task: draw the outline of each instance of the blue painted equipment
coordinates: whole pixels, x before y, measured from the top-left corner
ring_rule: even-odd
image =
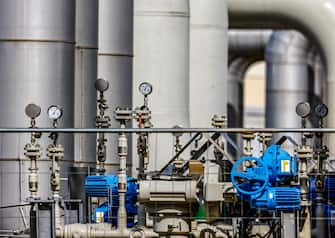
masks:
[[[95,210],[93,216],[93,221],[97,223],[107,222],[116,225],[117,223],[117,214],[119,206],[118,183],[118,176],[112,175],[108,176],[87,176],[85,183],[85,187],[86,193],[88,197],[104,197],[108,198],[108,202],[102,204],[97,208]],[[126,204],[126,208],[128,220],[128,227],[134,226],[134,217],[137,216],[137,208],[136,204],[137,200],[137,184],[133,178],[127,176],[127,188],[125,200]]]
[[[328,222],[330,226],[335,226],[335,206],[331,204],[325,204],[325,208],[326,212],[325,213],[327,214]]]
[[[99,223],[112,222],[112,214],[110,214],[111,208],[111,206],[107,203],[109,202],[105,202],[95,209],[93,213],[93,222],[95,223]]]
[[[291,158],[290,154],[284,150],[278,145],[271,145],[265,152],[262,158],[262,159],[264,163],[267,167],[269,175],[269,183],[283,182],[297,175],[297,159],[295,156]]]
[[[261,193],[267,187],[269,180],[268,170],[266,168],[264,163],[261,159],[257,158],[249,157],[243,157],[236,162],[233,166],[231,174],[231,179],[234,186],[238,191],[240,193],[244,195],[252,195]],[[241,172],[238,168],[245,162],[253,163],[256,165],[253,167],[247,167],[245,171]],[[238,183],[237,178],[244,179],[242,183]],[[248,181],[246,182],[244,180]]]
[[[267,209],[288,210],[292,210],[296,209],[300,207],[300,189],[296,187],[269,187],[260,197],[252,196],[251,201],[252,207],[262,208]]]
[[[265,152],[261,158],[247,157],[243,157],[234,164],[231,174],[231,178],[233,185],[237,190],[240,197],[244,200],[249,201],[251,207],[272,210],[294,210],[300,208],[300,189],[297,187],[292,187],[289,183],[297,174],[297,161],[296,157],[291,157],[285,150],[281,149],[279,145],[271,145]]]
[[[326,216],[327,222],[329,226],[335,226],[335,206],[328,202],[333,202],[335,197],[334,191],[335,189],[335,179],[334,175],[329,175],[324,178],[324,182],[323,199],[322,198],[323,203],[322,206],[324,210],[324,215]],[[316,216],[317,208],[317,202],[318,204],[317,198],[316,187],[315,182],[316,184],[316,178],[310,178],[309,180],[310,184],[309,189],[309,198],[312,202],[312,212],[313,216]],[[316,221],[314,219],[313,221],[313,225],[314,227]]]
[[[86,195],[89,197],[108,197],[110,189],[113,188],[113,184],[115,187],[115,180],[116,180],[115,176],[87,176],[86,179],[85,183],[85,187]]]
[[[324,188],[326,196],[329,200],[334,201],[335,201],[335,179],[334,175],[328,175],[330,176],[326,176],[324,182]]]
[[[315,201],[316,199],[317,194],[316,193],[316,189],[315,185],[316,179],[312,177],[310,178],[309,179],[309,198],[311,201]]]
[[[335,202],[335,179],[334,175],[328,175],[330,176],[325,176],[324,181],[324,191],[323,189],[324,194],[324,198],[333,202],[334,200]],[[315,183],[316,179],[315,178],[311,178],[309,179],[310,183],[309,191],[310,193],[310,200],[315,201],[316,197],[316,192]]]

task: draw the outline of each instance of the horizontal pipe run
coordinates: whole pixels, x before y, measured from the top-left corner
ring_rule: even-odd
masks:
[[[31,204],[29,203],[25,203],[21,204],[12,204],[4,205],[0,205],[0,209],[3,209],[16,207],[31,206]]]
[[[63,226],[65,227],[60,227],[56,228],[56,238],[73,238],[77,237],[84,238],[110,238],[114,237],[121,238],[136,238],[134,237],[140,238],[144,237],[147,238],[151,238],[158,237],[158,234],[157,234],[151,230],[145,228],[141,228],[129,230],[127,229],[123,230],[117,229],[112,229],[110,224],[106,223],[98,223],[94,224],[70,224]]]
[[[183,128],[179,129],[173,128],[122,128],[124,129],[116,128],[99,129],[91,128],[29,128],[0,128],[0,133],[30,133],[34,132],[49,133],[53,132],[58,133],[108,133],[112,134],[127,133],[238,133],[301,133],[326,133],[335,134],[335,128],[304,128],[306,129],[298,128],[222,128],[224,129],[216,128]]]

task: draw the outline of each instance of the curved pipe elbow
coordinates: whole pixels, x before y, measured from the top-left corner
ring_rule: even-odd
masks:
[[[244,57],[236,57],[229,62],[229,66],[228,71],[229,69],[229,75],[228,80],[238,80],[242,82],[243,79],[246,72],[251,65],[258,61],[262,60],[262,58],[256,57],[252,57],[248,58]]]
[[[324,63],[319,51],[315,46],[311,46],[308,52],[307,58],[308,64],[311,67],[315,70],[324,70]]]
[[[229,15],[230,27],[241,28],[255,28],[290,29],[294,28],[299,30],[311,39],[320,48],[322,56],[325,60],[325,70],[327,81],[327,100],[330,111],[335,111],[335,50],[334,46],[335,38],[335,33],[333,30],[335,23],[335,0],[253,0],[251,5],[249,0],[227,0]],[[327,120],[328,127],[335,127],[335,113],[329,113]],[[329,135],[329,146],[330,150],[335,150],[335,135]]]
[[[227,0],[229,12],[230,27],[235,28],[262,28],[285,29],[289,29],[296,28],[315,41],[316,45],[320,47],[322,54],[326,60],[326,65],[328,69],[328,81],[335,81],[335,68],[330,66],[335,65],[335,50],[332,43],[335,41],[335,33],[332,29],[335,24],[335,0],[254,0],[251,5],[249,0]]]
[[[281,64],[307,64],[308,54],[308,42],[304,36],[300,33],[296,31],[275,31],[272,35],[267,46],[266,47],[265,58],[268,63]]]
[[[272,30],[229,30],[228,36],[229,42],[229,54],[238,56],[263,58],[264,54],[265,48],[272,34]]]

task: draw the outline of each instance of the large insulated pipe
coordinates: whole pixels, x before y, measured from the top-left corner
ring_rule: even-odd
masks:
[[[37,120],[37,127],[51,127],[52,122],[48,117],[46,111],[50,105],[55,104],[63,107],[64,114],[60,122],[60,127],[74,127],[74,82],[75,0],[31,0],[27,1],[17,0],[1,0],[0,5],[0,108],[1,113],[0,122],[1,127],[29,127],[29,120],[24,113],[25,106],[29,103],[35,103],[41,106],[42,110],[41,116]],[[29,196],[28,185],[28,171],[29,163],[23,155],[25,143],[30,140],[28,134],[0,134],[0,157],[1,205],[19,204]],[[39,172],[39,194],[41,198],[46,199],[50,193],[49,174],[50,161],[46,157],[47,145],[52,142],[45,133],[40,141],[43,151],[42,157],[38,162]],[[0,229],[24,229],[22,215],[29,222],[26,208],[24,213],[20,213],[20,208],[0,209]],[[59,137],[61,143],[65,146],[65,155],[63,168],[73,162],[73,135],[63,135]]]
[[[228,127],[232,128],[243,127],[244,111],[244,76],[250,65],[257,61],[257,58],[239,57],[230,57],[228,71],[228,93],[227,91],[228,99],[227,109],[228,121]],[[243,142],[241,136],[242,135],[230,133],[228,135],[239,148],[243,148]],[[241,155],[232,145],[228,144],[228,152],[237,159]]]
[[[96,104],[96,100],[97,94],[94,85],[97,75],[97,61],[98,39],[98,0],[81,0],[76,2],[76,42],[75,65],[75,128],[95,128]],[[75,137],[75,161],[78,166],[89,166],[94,167],[96,162],[96,156],[95,152],[96,142],[96,135],[92,134],[77,134]]]
[[[109,108],[106,112],[113,118],[112,114],[116,107],[132,107],[132,71],[133,49],[133,0],[99,0],[99,39],[98,62],[98,77],[107,80],[110,86],[105,94]],[[116,172],[119,168],[119,164],[117,152],[117,137],[111,134],[106,135],[107,141],[107,153],[105,167],[107,172]],[[112,118],[112,127],[117,127],[119,124]],[[131,168],[130,164],[127,168]]]
[[[76,29],[75,72],[75,128],[95,128],[96,104],[96,100],[97,94],[94,85],[97,75],[98,32],[98,0],[81,0],[76,2]],[[95,168],[96,162],[96,134],[75,134],[75,146],[74,155],[75,165],[70,170],[69,182],[70,194],[70,199],[81,199],[83,202],[83,214],[85,221],[88,220],[88,215],[87,198],[84,190],[85,178]]]
[[[178,125],[185,127],[189,127],[189,0],[135,0],[134,47],[135,54],[134,61],[134,81],[133,94],[134,96],[133,105],[138,106],[143,104],[143,97],[138,91],[138,85],[143,82],[150,82],[153,86],[153,91],[149,98],[149,107],[152,112],[152,122],[155,127],[171,127]],[[173,146],[174,142],[171,135],[156,134],[149,137],[150,149],[150,158],[148,170],[155,170],[160,169],[171,159],[174,150]],[[139,163],[135,159],[133,163]]]
[[[288,28],[292,29],[294,27],[300,30],[316,42],[320,48],[325,59],[327,80],[327,103],[330,111],[327,122],[329,127],[335,127],[335,51],[334,45],[335,39],[335,33],[332,29],[335,24],[335,1],[331,0],[261,0],[253,1],[251,5],[249,0],[227,0],[229,9],[230,27],[247,28],[257,28],[261,27],[274,28]],[[335,151],[335,135],[329,135],[329,145],[330,151]]]
[[[265,48],[272,33],[272,30],[229,30],[229,55],[228,78],[228,127],[243,127],[243,121],[244,107],[243,103],[244,85],[244,78],[247,71],[252,64],[258,61],[264,60]],[[232,134],[228,134],[241,149],[243,146],[243,142],[240,135]],[[228,150],[232,155],[239,156],[239,153],[234,150],[231,146],[228,146]]]
[[[258,61],[264,60],[265,48],[273,31],[269,30],[229,30],[229,55],[228,92],[228,127],[243,127],[243,80],[246,72],[250,65]]]
[[[273,30],[241,30],[233,29],[229,31],[228,35],[229,37],[229,58],[235,57],[255,58],[263,61],[265,52],[265,47],[269,40]]]
[[[244,79],[245,74],[249,67],[254,63],[258,61],[258,58],[236,57],[230,61],[229,65],[228,82],[228,127],[234,128],[243,127],[243,117],[244,107],[243,103]]]
[[[326,100],[326,93],[325,95],[326,87],[326,83],[325,66],[317,48],[312,46],[309,50],[308,55],[309,73],[309,94],[310,102],[313,109],[317,104],[324,103]],[[310,118],[313,127],[318,127],[319,125],[319,118],[317,118],[313,113]]]
[[[310,83],[312,88],[311,89],[311,93],[312,93],[321,100],[326,99],[324,98],[325,94],[325,86],[326,80],[325,69],[323,61],[318,49],[313,46],[309,49],[308,54],[308,63],[310,67],[313,71],[311,77],[312,79]]]
[[[227,110],[227,94],[223,92],[227,92],[227,68],[228,64],[227,60],[228,56],[228,14],[226,10],[226,1],[222,0],[192,0],[190,3],[191,18],[190,19],[191,24],[190,33],[190,84],[189,88],[190,98],[190,123],[191,127],[211,127],[211,120],[214,115],[222,115],[226,116]]]
[[[238,93],[244,90],[240,88],[244,85],[242,80],[245,72],[251,64],[257,61],[264,60],[265,48],[273,31],[270,30],[229,30],[229,70],[228,93],[228,127],[242,127],[242,120],[237,120],[240,114],[238,109],[242,110],[240,98],[243,97]],[[325,69],[319,51],[316,47],[311,47],[306,54],[308,54],[309,75],[309,80],[308,84],[309,88],[309,99],[314,106],[316,103],[324,100],[325,83]]]
[[[307,61],[308,43],[304,36],[296,31],[276,31],[272,36],[266,48],[266,61],[267,65],[266,70],[267,77],[266,90],[266,127],[279,128],[279,127],[288,128],[297,128],[301,126],[301,119],[296,115],[295,110],[297,104],[308,100],[308,65]],[[299,135],[292,134],[291,135],[298,143],[300,139]],[[276,135],[276,140],[281,135]]]
[[[190,71],[189,94],[189,105],[190,127],[208,127],[212,126],[212,119],[214,115],[227,116],[227,78],[228,56],[228,14],[225,0],[191,0],[190,3]],[[218,165],[206,162],[205,180],[211,180],[210,176],[217,180]],[[211,150],[208,155],[210,158],[214,159],[214,154]]]

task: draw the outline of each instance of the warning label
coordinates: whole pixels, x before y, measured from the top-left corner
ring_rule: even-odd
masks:
[[[290,160],[282,160],[281,163],[281,172],[288,173],[290,172]]]
[[[104,212],[100,211],[97,211],[96,214],[96,223],[103,223],[104,221]]]

